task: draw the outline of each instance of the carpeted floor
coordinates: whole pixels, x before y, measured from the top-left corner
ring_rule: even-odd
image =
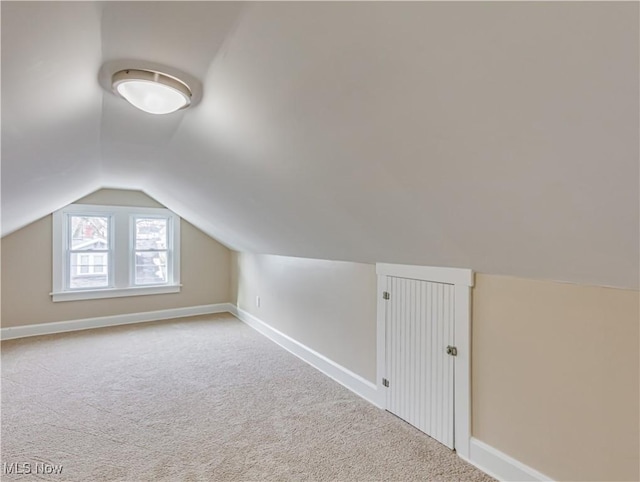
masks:
[[[5,463],[30,463],[32,473],[44,463],[62,465],[62,475],[37,475],[44,480],[86,481],[201,480],[315,480],[360,481],[385,480],[489,481],[494,480],[458,458],[454,453],[394,416],[369,404],[229,315],[212,315],[200,317],[47,336],[2,342],[2,391],[1,460]],[[3,480],[37,478],[5,474]]]

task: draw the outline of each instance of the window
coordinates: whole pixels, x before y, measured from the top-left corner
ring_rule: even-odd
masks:
[[[110,217],[102,216],[92,216],[70,215],[68,226],[67,247],[69,254],[68,285],[70,289],[101,288],[109,286],[108,273],[99,274],[95,270],[96,259],[104,256],[108,258],[110,253],[110,227],[111,221]]]
[[[180,292],[180,218],[167,209],[73,204],[53,213],[53,301],[63,301]]]
[[[167,279],[168,242],[167,237],[167,218],[135,218],[135,277],[135,285],[155,284],[166,283]]]

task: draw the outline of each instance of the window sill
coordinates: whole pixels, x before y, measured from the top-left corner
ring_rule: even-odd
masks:
[[[84,300],[123,297],[164,294],[175,293],[179,293],[181,289],[181,284],[175,285],[147,286],[120,288],[113,288],[94,290],[65,291],[50,293],[53,302],[58,302]]]

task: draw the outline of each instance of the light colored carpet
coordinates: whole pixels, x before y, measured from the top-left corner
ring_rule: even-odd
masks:
[[[131,481],[156,480],[316,480],[361,481],[383,480],[492,481],[489,477],[463,461],[452,452],[394,416],[369,404],[229,315],[208,316],[7,341],[2,343],[2,462],[45,462],[64,465],[62,475],[40,476],[47,480],[90,481],[113,480]],[[21,479],[5,475],[2,480]]]

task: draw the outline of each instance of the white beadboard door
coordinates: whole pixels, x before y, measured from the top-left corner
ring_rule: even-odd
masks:
[[[391,297],[386,303],[386,351],[386,378],[388,382],[386,406],[388,410],[450,448],[454,449],[454,357],[447,353],[447,345],[455,346],[454,331],[455,285],[388,276],[387,289]]]

